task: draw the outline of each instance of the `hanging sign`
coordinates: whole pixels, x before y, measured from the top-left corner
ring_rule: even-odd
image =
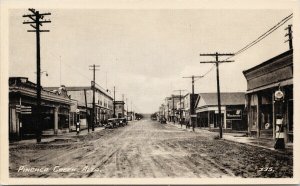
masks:
[[[281,90],[277,90],[277,92],[276,90],[274,96],[276,101],[282,100],[284,98],[284,94]]]
[[[16,106],[16,112],[18,112],[22,114],[32,114],[32,110],[31,106],[17,105]]]

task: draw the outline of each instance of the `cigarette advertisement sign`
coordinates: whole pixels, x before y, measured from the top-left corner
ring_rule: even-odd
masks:
[[[226,112],[226,119],[231,120],[241,120],[242,118],[242,110],[238,109],[234,110],[230,110]]]

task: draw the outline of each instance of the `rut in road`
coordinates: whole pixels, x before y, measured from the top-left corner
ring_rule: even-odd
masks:
[[[39,154],[39,150],[35,152],[40,155],[30,159],[33,166],[41,165],[54,166],[59,166],[63,168],[75,168],[77,171],[69,172],[50,172],[43,174],[32,173],[26,176],[39,177],[69,177],[74,178],[89,177],[122,178],[152,178],[175,177],[221,177],[234,176],[232,172],[221,165],[218,164],[207,156],[197,156],[198,152],[193,148],[190,142],[197,138],[200,134],[184,131],[169,125],[163,125],[154,121],[144,119],[139,121],[131,122],[127,126],[114,129],[106,129],[97,133],[96,132],[82,139],[78,142],[70,143],[67,147],[55,150],[41,151],[44,154]]]
[[[100,139],[93,142],[94,149],[91,151],[76,163],[76,167],[81,168],[87,165],[92,170],[98,170],[87,173],[77,172],[66,175],[70,177],[151,177],[211,177],[232,176],[232,173],[219,166],[210,161],[206,158],[196,164],[192,163],[188,156],[190,152],[185,148],[169,142],[173,142],[179,139],[186,139],[196,137],[196,135],[192,133],[188,133],[171,128],[168,128],[158,123],[147,120],[143,120],[132,124],[131,124],[123,128],[118,128],[115,133],[105,140]]]

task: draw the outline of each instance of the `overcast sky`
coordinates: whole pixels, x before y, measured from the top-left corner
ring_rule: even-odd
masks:
[[[58,86],[62,84],[68,86],[89,86],[93,75],[88,66],[93,64],[100,65],[100,70],[96,72],[96,82],[104,88],[112,89],[116,85],[117,97],[120,101],[123,93],[133,104],[135,109],[140,112],[155,112],[166,96],[177,93],[172,90],[183,89],[191,92],[191,80],[182,78],[183,76],[202,75],[211,68],[211,64],[200,64],[200,60],[215,60],[211,57],[200,57],[199,53],[212,53],[219,52],[234,53],[265,32],[293,11],[289,10],[155,10],[76,10],[57,9],[53,10],[39,10],[43,12],[51,12],[52,16],[46,16],[51,19],[52,23],[43,25],[42,29],[49,29],[50,33],[41,33],[41,65],[42,71],[47,71],[49,75],[42,74],[42,86]],[[220,65],[221,92],[246,91],[246,81],[241,71],[252,67],[268,59],[288,50],[288,43],[284,43],[285,28],[287,24],[291,24],[291,20],[261,42],[245,52],[233,58],[236,62]],[[30,81],[36,82],[35,74],[36,68],[36,48],[35,34],[27,32],[30,26],[22,24],[23,20],[22,15],[29,13],[26,9],[10,10],[9,37],[9,76],[28,76]],[[196,82],[195,87],[196,92],[216,92],[216,77],[215,69]]]

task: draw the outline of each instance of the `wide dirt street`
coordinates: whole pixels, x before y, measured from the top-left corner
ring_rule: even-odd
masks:
[[[107,129],[91,133],[88,136],[70,137],[46,143],[38,144],[31,143],[26,144],[14,143],[10,144],[10,177],[105,177],[109,178],[114,177],[156,178],[171,177],[236,177],[293,177],[293,154],[285,152],[278,152],[265,149],[227,141],[215,139],[215,134],[207,132],[200,133],[200,132],[195,133],[177,127],[172,124],[161,124],[156,121],[152,121],[148,118],[143,120],[131,122],[126,126],[115,129]]]

